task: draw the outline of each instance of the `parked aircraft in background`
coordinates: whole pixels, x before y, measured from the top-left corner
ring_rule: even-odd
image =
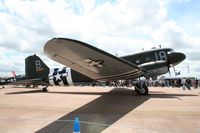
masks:
[[[14,81],[15,81],[15,77],[0,77],[0,87],[1,85],[4,89],[4,86]]]
[[[142,77],[150,78],[150,77],[154,79],[158,76],[169,72],[169,68],[178,64],[185,59],[185,54],[177,52],[170,48],[163,48],[153,49],[148,51],[144,51],[134,54],[121,57],[117,57],[83,42],[75,40],[63,38],[53,38],[46,43],[44,47],[44,51],[47,56],[52,59],[68,67],[49,69],[48,66],[36,55],[31,55],[25,59],[25,76],[21,79],[17,78],[12,82],[13,84],[36,85],[40,85],[44,86],[43,91],[47,91],[47,87],[57,85],[62,86],[77,85],[91,83],[95,81],[112,81],[121,80],[136,79]],[[143,95],[148,95],[148,87],[143,82],[138,82],[135,86],[136,94]]]
[[[6,85],[16,80],[16,76],[17,77],[20,75],[17,76],[15,72],[15,71],[10,72],[12,73],[12,76],[10,77],[0,77],[0,87],[1,85],[4,89],[4,85]]]
[[[0,77],[0,86],[2,86],[4,88],[5,85],[23,85],[27,87],[30,87],[31,85],[35,86],[40,85],[44,85],[37,81],[35,82],[33,82],[35,79],[32,81],[33,80],[31,79],[27,79],[25,74],[21,74],[23,75],[14,75],[10,77]]]

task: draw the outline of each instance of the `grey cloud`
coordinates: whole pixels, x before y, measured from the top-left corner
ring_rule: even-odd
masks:
[[[194,61],[200,61],[200,51],[192,51],[190,52],[186,52],[187,56],[188,59]]]
[[[172,43],[173,47],[179,49],[180,48],[184,48],[182,47],[187,48],[189,47],[189,44],[186,39],[184,34],[180,32],[177,32],[173,31],[169,33],[171,35],[168,36],[171,43]]]
[[[55,35],[54,29],[52,28],[51,23],[44,14],[30,14],[30,15],[29,19],[17,13],[9,13],[5,14],[5,12],[2,18],[4,20],[0,22],[0,33],[1,37],[0,42],[0,46],[15,50],[21,52],[31,52],[40,51],[40,46],[41,46],[45,45],[40,43],[45,41],[44,40]],[[2,14],[1,11],[0,14]]]
[[[55,5],[48,6],[43,10],[36,10],[35,8],[38,4],[25,5],[24,7],[31,6],[26,9],[28,16],[24,15],[22,10],[14,12],[4,13],[4,16],[0,11],[0,18],[5,19],[0,21],[0,46],[15,50],[20,53],[24,53],[26,55],[35,54],[43,55],[43,47],[46,42],[47,41],[55,36],[72,38],[80,40],[103,49],[113,54],[117,53],[120,55],[124,55],[127,53],[134,53],[143,48],[148,49],[149,47],[153,47],[157,44],[161,44],[164,46],[173,48],[177,51],[182,48],[186,49],[190,47],[187,35],[183,29],[175,23],[167,23],[171,20],[165,20],[165,15],[161,14],[167,10],[160,0],[146,1],[129,0],[131,1],[122,0],[124,1],[119,1],[114,5],[106,3],[98,6],[93,9],[92,12],[77,15],[70,11],[71,9],[68,10],[71,6],[64,10],[63,9],[65,5],[59,5],[59,9]],[[186,53],[188,59],[196,61],[200,59],[198,52],[194,52],[190,53]],[[149,40],[147,41],[143,41],[138,43],[137,39],[142,40]],[[15,65],[19,67],[20,63]],[[157,34],[153,35],[155,31]],[[156,44],[152,45],[154,41]],[[56,7],[58,10],[54,10]],[[116,41],[115,38],[119,38]],[[12,68],[15,68],[13,64]]]
[[[198,67],[194,68],[194,70],[195,72],[199,73],[199,77],[200,75],[200,67]]]

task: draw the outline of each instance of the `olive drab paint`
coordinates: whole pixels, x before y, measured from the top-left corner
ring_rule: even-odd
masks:
[[[34,55],[27,57],[25,60],[25,73],[26,79],[32,79],[41,78],[43,80],[47,80],[48,78],[49,73],[49,69],[47,65],[37,56],[35,55]]]
[[[55,68],[50,70],[48,66],[36,55],[31,55],[25,59],[25,75],[26,79],[35,80],[35,79],[39,79],[41,83],[42,82],[47,83],[52,86],[67,86],[76,85],[80,84],[84,82],[92,82],[93,80],[82,74],[73,70],[72,69],[67,67],[59,68]],[[36,82],[35,84],[37,84]],[[37,81],[38,83],[38,80]]]

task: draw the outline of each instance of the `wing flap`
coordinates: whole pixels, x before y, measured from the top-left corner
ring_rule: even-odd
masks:
[[[52,59],[77,71],[93,79],[98,80],[117,79],[121,79],[127,77],[127,76],[132,77],[138,77],[144,74],[144,71],[139,67],[135,66],[135,65],[115,56],[112,55],[104,51],[94,47],[86,43],[75,40],[64,38],[53,38],[46,43],[44,47],[44,51],[47,56]]]

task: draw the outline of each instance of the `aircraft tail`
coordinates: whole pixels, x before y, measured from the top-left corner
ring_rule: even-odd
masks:
[[[32,79],[41,78],[41,80],[47,80],[48,78],[49,73],[49,69],[47,65],[35,54],[33,55],[32,55],[26,58],[25,61],[25,71],[26,79]]]
[[[11,71],[12,74],[15,78],[16,76],[16,72],[15,71]]]

